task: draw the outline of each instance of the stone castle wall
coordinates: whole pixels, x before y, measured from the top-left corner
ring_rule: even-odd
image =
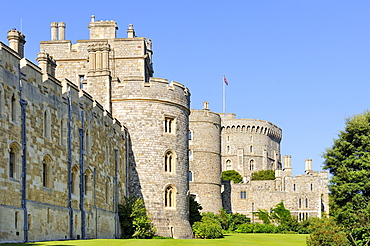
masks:
[[[157,229],[159,235],[170,236],[177,238],[190,238],[192,234],[188,220],[188,184],[187,180],[188,168],[188,146],[187,135],[190,99],[190,93],[186,87],[179,83],[158,78],[153,78],[151,39],[136,37],[132,25],[127,29],[128,38],[117,38],[115,32],[117,24],[113,21],[97,21],[93,18],[89,25],[90,31],[90,40],[78,40],[75,45],[65,40],[54,40],[41,42],[40,49],[52,55],[56,62],[57,66],[55,74],[56,78],[80,79],[80,86],[110,110],[113,116],[118,118],[127,128],[130,135],[130,181],[130,193],[142,197]],[[175,206],[166,204],[166,190],[169,186],[175,190]],[[166,157],[168,153],[172,154],[174,169],[169,172],[165,170]],[[165,125],[169,119],[173,128],[170,133],[166,132]]]
[[[111,238],[118,234],[119,229],[115,220],[115,203],[126,194],[126,168],[125,129],[90,96],[65,79],[61,82],[43,72],[40,68],[18,54],[0,42],[0,123],[2,135],[0,141],[0,148],[3,155],[0,161],[0,187],[2,196],[0,198],[0,237],[2,242],[19,242],[24,240],[24,227],[25,219],[22,201],[26,203],[28,235],[28,241],[53,240],[70,238],[69,230],[72,222],[72,238],[82,237],[81,229],[82,223],[82,211],[86,212],[84,223],[87,238],[103,237]],[[22,128],[20,98],[18,65],[19,65],[22,79],[22,97],[27,103],[25,124],[26,140],[26,168],[27,179],[25,189],[21,189],[22,153]],[[84,196],[84,209],[80,209],[80,192],[79,188],[80,178],[81,154],[80,129],[82,129],[82,116],[80,112],[84,112],[84,153],[83,161],[86,192]],[[68,144],[71,140],[72,180],[71,209],[68,202]],[[68,136],[68,88],[70,88],[71,108],[71,139]],[[11,153],[15,154],[14,171],[11,175],[10,166]],[[116,183],[115,163],[119,164]],[[26,196],[26,200],[22,200],[22,191]]]
[[[189,153],[191,153],[189,171],[189,175],[191,175],[191,179],[189,183],[190,189],[190,193],[194,196],[196,201],[201,204],[203,209],[202,212],[211,212],[218,213],[222,207],[221,192],[221,156],[220,158],[221,142],[220,134],[221,128],[221,120],[219,114],[210,111],[206,101],[203,110],[191,110],[189,125],[190,136],[189,139]]]

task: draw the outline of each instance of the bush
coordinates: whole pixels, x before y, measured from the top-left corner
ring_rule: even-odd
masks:
[[[147,212],[142,199],[134,197],[128,197],[130,198],[125,197],[125,204],[119,204],[119,217],[122,229],[122,238],[142,238],[140,239],[148,238],[152,238],[156,231],[155,227],[151,223],[151,219],[147,216]]]
[[[242,233],[278,233],[279,231],[278,227],[275,226],[271,224],[262,224],[256,223],[254,224],[244,224],[238,225],[236,230],[235,231],[235,232]]]
[[[192,227],[192,229],[194,233],[196,238],[211,239],[224,237],[223,236],[221,224],[218,218],[212,213],[208,212],[203,215],[202,220],[194,223]]]
[[[233,170],[226,170],[228,171],[223,171],[222,174],[222,179],[223,181],[227,181],[231,180],[235,183],[241,183],[242,181],[242,176],[237,171]]]
[[[275,178],[275,171],[273,170],[262,170],[252,173],[252,176],[251,180],[274,180]]]
[[[250,223],[250,218],[246,217],[246,215],[238,213],[234,213],[229,215],[229,225],[228,230],[231,231],[235,231],[239,225],[246,224]]]
[[[325,218],[323,219],[317,219],[316,221],[312,221],[312,223],[309,227],[311,233],[307,240],[307,245],[310,246],[345,246],[349,245],[349,241],[346,237],[346,235],[336,224],[334,220]]]

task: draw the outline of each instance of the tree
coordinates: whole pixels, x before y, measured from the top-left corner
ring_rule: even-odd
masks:
[[[189,201],[189,220],[191,227],[194,223],[195,222],[199,221],[203,218],[202,217],[200,213],[200,210],[202,210],[202,206],[196,201],[195,202],[194,197],[190,196]]]
[[[357,236],[355,232],[362,228],[369,228],[370,222],[370,111],[365,112],[347,119],[345,129],[338,134],[338,139],[335,139],[332,147],[327,149],[323,156],[325,157],[324,165],[324,169],[327,169],[333,175],[330,186],[331,196],[331,211],[338,223],[348,229],[350,237]],[[369,237],[364,235],[360,232],[361,237]],[[360,240],[357,238],[353,238],[354,241]]]
[[[119,204],[119,217],[122,229],[122,238],[152,238],[156,232],[156,228],[151,224],[151,221],[147,214],[146,208],[145,208],[143,199],[137,198],[133,196],[128,198],[126,196],[124,204]]]
[[[252,175],[251,181],[252,180],[274,180],[275,178],[275,171],[273,170],[259,170],[261,171],[254,172]]]
[[[228,171],[223,171],[222,174],[222,179],[223,181],[227,181],[231,180],[235,183],[241,183],[242,181],[242,177],[237,171],[233,170],[226,170]]]
[[[344,232],[336,224],[332,219],[325,218],[323,219],[319,219],[313,220],[311,225],[309,226],[309,230],[311,231],[310,235],[307,239],[307,245],[310,246],[345,246],[349,245],[349,243]]]

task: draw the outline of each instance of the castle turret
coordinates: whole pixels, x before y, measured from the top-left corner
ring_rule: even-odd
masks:
[[[26,42],[25,37],[21,32],[16,30],[17,29],[13,29],[9,31],[8,30],[8,35],[7,37],[9,41],[9,45],[11,49],[12,49],[19,54],[19,55],[22,59],[24,56],[24,45]]]
[[[201,204],[203,208],[202,212],[211,212],[218,213],[222,206],[221,193],[221,157],[220,159],[221,143],[220,133],[221,125],[221,120],[219,114],[210,111],[208,104],[208,102],[204,102],[204,106],[202,110],[191,110],[189,122],[189,157],[190,161],[189,168],[189,180],[190,192],[197,202]]]
[[[95,16],[92,16],[91,21],[89,24],[88,28],[90,29],[90,39],[115,39],[116,37],[116,31],[118,27],[115,21],[111,20],[112,21],[95,21]]]

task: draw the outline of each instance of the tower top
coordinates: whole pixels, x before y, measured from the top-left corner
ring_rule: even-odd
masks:
[[[118,30],[118,27],[116,22],[112,20],[102,21],[95,21],[95,17],[93,14],[91,17],[91,21],[88,26],[90,30],[90,39],[115,39],[116,37],[116,30]]]

